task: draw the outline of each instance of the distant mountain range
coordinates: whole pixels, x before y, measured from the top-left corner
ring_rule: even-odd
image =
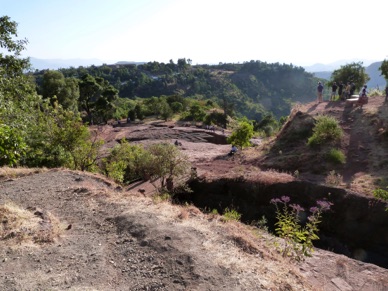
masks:
[[[366,66],[366,72],[371,79],[367,84],[369,88],[376,88],[383,89],[386,85],[386,81],[380,74],[379,68],[382,62],[376,62],[368,60],[343,60],[328,64],[324,64],[318,63],[311,66],[304,66],[304,69],[308,72],[313,73],[316,77],[329,80],[333,71],[340,68],[344,64],[355,62],[363,62],[363,65]],[[105,62],[98,59],[41,59],[30,57],[30,61],[34,70],[38,70],[51,69],[55,70],[61,68],[66,68],[73,67],[77,68],[80,66],[90,66],[92,65],[99,66],[105,63],[110,64],[115,62]],[[124,61],[120,61],[115,64],[142,64],[146,62]]]
[[[379,69],[383,61],[378,62],[374,62],[365,67],[366,73],[369,75],[370,79],[367,83],[368,88],[372,89],[373,88],[377,88],[382,90],[386,87],[386,82]],[[305,70],[314,74],[316,77],[324,79],[329,80],[333,71],[340,68],[344,63],[337,66],[333,64],[326,65],[322,64],[317,64],[309,67],[305,67]]]
[[[68,68],[73,67],[77,68],[81,66],[87,67],[92,65],[99,66],[105,63],[110,64],[114,63],[114,61],[108,62],[110,61],[104,61],[97,59],[42,59],[30,57],[30,62],[32,66],[33,70],[44,70],[48,69],[55,70],[62,68]],[[142,64],[146,62],[144,62],[119,61],[115,64]]]

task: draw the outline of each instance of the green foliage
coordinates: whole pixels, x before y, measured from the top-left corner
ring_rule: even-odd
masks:
[[[252,221],[251,224],[252,225],[256,226],[258,228],[263,230],[267,232],[269,231],[268,226],[267,227],[268,222],[267,218],[263,215],[260,219],[256,221]]]
[[[240,221],[242,215],[235,210],[236,209],[225,208],[223,215],[224,219],[227,221]]]
[[[328,85],[331,86],[334,81],[338,84],[341,82],[345,83],[343,84],[354,82],[356,86],[356,89],[360,89],[362,86],[368,82],[370,78],[369,77],[365,72],[365,68],[362,64],[362,62],[358,62],[360,63],[352,63],[339,67],[341,68],[334,71],[333,72],[331,76],[331,79]]]
[[[24,50],[25,46],[28,42],[26,39],[15,39],[17,36],[17,23],[13,21],[7,16],[2,16],[0,19],[0,75],[1,79],[15,78],[22,75],[25,70],[29,68],[29,59],[20,59],[20,53]]]
[[[382,74],[387,82],[387,87],[388,85],[388,60],[385,59],[382,63],[380,67],[379,68],[380,72],[381,70],[381,76]]]
[[[212,209],[211,214],[214,215],[218,215],[219,214],[217,209]]]
[[[201,121],[203,121],[206,115],[206,114],[203,107],[198,103],[194,103],[190,108],[190,116],[192,119],[192,120],[200,122]]]
[[[388,213],[388,191],[380,188],[373,190],[373,194],[376,198],[381,200],[387,203],[386,209],[385,209]]]
[[[238,126],[227,139],[228,143],[235,145],[242,148],[250,145],[250,140],[253,136],[254,132],[253,130],[253,126],[250,122],[246,121],[242,121],[240,122],[239,122]]]
[[[344,164],[346,162],[346,158],[343,152],[340,150],[332,148],[329,152],[327,156],[328,160],[329,160],[334,163],[339,164]]]
[[[140,119],[138,120],[143,120],[145,116],[144,115],[144,109],[142,105],[138,103],[137,103],[134,110],[135,110],[136,118]]]
[[[162,118],[166,121],[172,117],[173,113],[173,111],[169,105],[165,100],[162,100],[160,103],[160,114]]]
[[[97,134],[92,141],[90,131],[83,123],[78,113],[65,110],[60,106],[53,107],[49,99],[40,104],[40,110],[37,112],[33,122],[26,129],[27,133],[26,141],[29,147],[25,159],[25,163],[30,166],[62,167],[62,166],[80,170],[89,170],[95,167],[98,151],[103,142],[97,138]]]
[[[254,129],[255,131],[259,131],[260,133],[264,133],[264,136],[268,137],[273,135],[276,131],[277,132],[280,126],[278,121],[276,119],[272,114],[266,114],[262,120],[260,122],[254,121]]]
[[[119,96],[129,98],[150,98],[156,96],[168,96],[167,101],[171,107],[174,102],[182,103],[184,111],[188,111],[187,98],[195,98],[199,96],[206,101],[204,105],[208,109],[218,103],[227,116],[245,116],[253,120],[260,120],[269,110],[278,118],[289,113],[292,103],[299,101],[301,102],[312,101],[314,97],[316,80],[312,74],[305,72],[302,67],[277,63],[273,64],[257,61],[252,61],[241,64],[199,65],[189,65],[187,60],[180,59],[176,65],[173,61],[166,63],[151,62],[141,65],[95,66],[64,69],[60,70],[66,78],[71,76],[81,80],[87,73],[95,78],[100,77],[107,81],[119,91]],[[34,74],[38,80],[44,72],[37,72]],[[178,108],[174,107],[173,111],[177,112]]]
[[[222,112],[215,110],[214,109],[211,113],[206,115],[204,122],[209,125],[213,124],[224,127],[226,128],[227,124],[227,116]]]
[[[174,113],[178,113],[183,111],[183,104],[179,102],[173,102],[172,104],[171,102],[171,106],[170,104],[172,110]]]
[[[284,240],[284,245],[281,250],[283,257],[290,257],[299,261],[304,259],[304,256],[311,256],[313,249],[313,241],[319,239],[318,234],[319,230],[318,227],[321,222],[322,213],[329,210],[332,204],[332,203],[325,201],[317,201],[317,207],[310,207],[310,215],[308,216],[306,224],[303,227],[300,218],[300,214],[305,211],[300,205],[294,204],[289,204],[290,198],[286,196],[279,198],[271,199],[271,203],[275,205],[277,222],[275,224],[276,228],[275,230],[276,234]]]
[[[59,103],[64,109],[68,109],[77,112],[78,110],[78,99],[80,94],[79,91],[78,80],[74,78],[65,78],[63,74],[59,71],[52,70],[48,70],[44,73],[41,88],[43,98],[51,98],[56,96]]]
[[[308,140],[307,144],[310,146],[322,145],[325,144],[339,141],[343,135],[343,132],[337,121],[334,117],[322,115],[317,118],[315,126],[313,129],[313,134]]]
[[[151,156],[142,146],[138,145],[132,145],[128,143],[124,138],[121,142],[112,149],[109,156],[103,160],[103,170],[106,174],[109,177],[120,183],[129,183],[134,180],[139,178],[146,179],[151,175],[151,170],[150,168],[152,164],[151,160]]]
[[[79,100],[79,108],[86,112],[89,122],[97,123],[106,122],[111,118],[112,118],[115,112],[114,107],[114,103],[118,96],[118,90],[109,84],[109,82],[104,79],[100,77],[94,77],[89,74],[85,74],[81,79],[79,83],[79,89],[80,93]]]
[[[177,147],[171,144],[163,143],[153,144],[147,149],[151,155],[150,161],[150,165],[151,179],[154,181],[159,180],[161,186],[154,186],[161,192],[165,191],[170,192],[174,190],[174,184],[173,186],[174,179],[181,177],[189,173],[190,168],[190,164],[188,160],[188,157],[182,154]]]
[[[15,128],[12,128],[4,124],[0,124],[0,166],[14,166],[18,164],[20,160],[24,155],[27,147],[23,138],[19,130]]]

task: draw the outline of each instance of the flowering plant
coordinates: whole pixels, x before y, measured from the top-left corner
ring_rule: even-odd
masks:
[[[323,212],[330,210],[332,203],[322,200],[317,201],[317,205],[309,209],[310,213],[304,226],[301,223],[300,214],[306,210],[298,204],[290,204],[290,197],[286,196],[282,196],[281,198],[277,198],[271,199],[271,203],[275,205],[277,222],[275,224],[275,231],[278,236],[284,239],[284,246],[281,250],[283,256],[291,257],[299,261],[303,259],[304,256],[311,256],[313,249],[313,240],[318,240],[319,238],[317,234],[319,230],[318,225],[320,224]]]

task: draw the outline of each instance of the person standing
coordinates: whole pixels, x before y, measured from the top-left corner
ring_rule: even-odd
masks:
[[[351,99],[356,89],[356,86],[354,82],[352,80],[350,87],[350,97]]]
[[[344,99],[342,95],[343,93],[343,89],[344,85],[342,81],[341,81],[338,86],[338,93],[340,100],[343,100]]]
[[[320,81],[318,82],[317,91],[318,103],[324,102],[323,101],[323,86],[321,82]]]
[[[345,98],[347,99],[351,98],[350,93],[351,86],[349,82],[348,82],[346,87],[345,90]]]
[[[337,82],[333,82],[332,86],[332,90],[331,94],[330,101],[335,101],[336,96],[336,92],[338,87],[336,83]]]

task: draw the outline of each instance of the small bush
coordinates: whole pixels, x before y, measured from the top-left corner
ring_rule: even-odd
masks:
[[[342,151],[337,149],[334,149],[334,148],[330,150],[327,156],[328,160],[334,163],[339,164],[344,164],[346,162],[346,158]]]
[[[343,182],[343,178],[340,174],[335,172],[335,170],[331,170],[333,171],[330,171],[325,180],[325,183],[329,185],[337,186],[341,184]]]
[[[225,208],[223,216],[226,221],[230,221],[232,220],[236,221],[240,221],[241,217],[241,214],[239,213],[234,209]]]
[[[290,204],[290,197],[286,196],[282,196],[281,198],[275,198],[271,200],[271,204],[274,204],[276,208],[276,215],[277,221],[275,225],[276,227],[275,231],[278,236],[284,239],[284,245],[282,249],[279,249],[284,257],[290,257],[299,261],[304,259],[304,256],[311,256],[313,249],[313,245],[312,241],[319,239],[318,234],[319,230],[317,226],[321,223],[322,213],[329,210],[332,204],[327,201],[317,201],[317,206],[310,208],[310,214],[307,219],[307,223],[303,226],[301,224],[300,217],[300,213],[306,211],[299,204]]]
[[[315,146],[329,143],[339,141],[343,135],[343,132],[337,121],[334,117],[322,115],[317,118],[315,126],[313,130],[313,134],[308,140],[307,144],[310,146]]]
[[[211,214],[216,215],[218,215],[219,214],[217,209],[213,209],[211,212]]]
[[[370,96],[368,97],[380,96],[384,96],[385,94],[384,95],[383,91],[377,89],[377,88],[373,88],[375,89],[370,90],[368,95]]]
[[[380,188],[373,190],[373,194],[376,198],[381,200],[387,203],[386,209],[384,210],[388,211],[388,191]]]

